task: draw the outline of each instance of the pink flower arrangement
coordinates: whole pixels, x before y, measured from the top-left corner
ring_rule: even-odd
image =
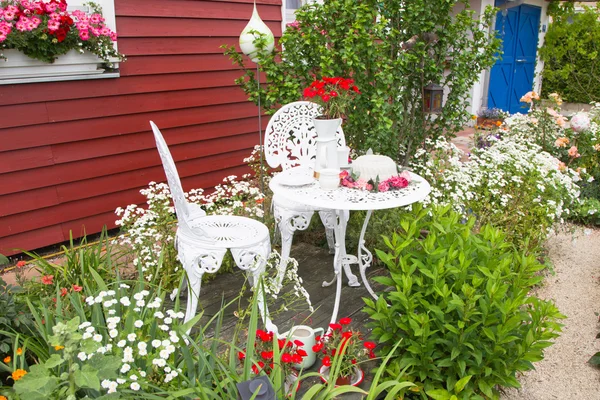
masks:
[[[408,186],[411,180],[410,172],[406,171],[402,171],[399,175],[393,176],[383,181],[379,182],[368,181],[354,177],[345,170],[340,173],[341,185],[350,188],[362,190],[381,192],[386,192],[390,190],[396,190],[404,188]]]
[[[123,59],[122,55],[116,52],[112,43],[117,40],[117,35],[105,25],[101,8],[93,3],[89,3],[93,10],[90,15],[80,10],[68,13],[66,0],[5,0],[0,2],[0,43],[4,49],[16,49],[30,57],[51,63],[60,55],[67,53],[71,49],[83,49],[95,54],[107,62],[112,57]]]

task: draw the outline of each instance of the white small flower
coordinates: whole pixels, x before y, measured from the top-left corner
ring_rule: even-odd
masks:
[[[167,324],[171,324],[172,322],[172,318],[170,317],[168,317],[164,319],[164,323]]]
[[[132,382],[134,383],[131,383],[130,388],[135,391],[138,391],[140,388],[140,384],[136,382]]]
[[[154,316],[157,318],[163,319],[164,318],[164,314],[162,312],[158,311],[154,313]]]
[[[156,339],[151,342],[152,347],[157,348],[161,346],[161,341],[157,339]]]
[[[136,338],[137,337],[135,333],[131,333],[127,335],[127,340],[132,341],[134,341]]]
[[[84,329],[91,326],[91,322],[86,321],[79,325],[79,329]]]
[[[121,348],[125,347],[126,343],[126,341],[124,340],[120,340],[117,344],[117,346]]]
[[[93,336],[93,340],[97,342],[101,342],[103,338],[102,335],[98,334],[96,334]]]
[[[118,331],[115,329],[111,329],[109,332],[109,336],[112,338],[114,338],[118,335]]]
[[[132,367],[128,364],[123,364],[123,365],[120,370],[121,373],[124,373],[128,372],[131,368]]]
[[[77,356],[81,361],[85,361],[87,358],[87,356],[85,352],[79,352]]]
[[[142,320],[137,320],[134,322],[134,326],[137,328],[141,328],[143,325],[144,324]]]
[[[141,377],[146,377],[146,372],[144,371],[140,371],[139,373]]]
[[[126,380],[122,378],[117,378],[116,380],[118,384],[122,384],[126,383]]]
[[[164,331],[168,331],[169,330],[169,326],[167,325],[160,325],[159,328]]]
[[[106,379],[101,382],[101,387],[107,389],[108,389],[109,386],[111,382],[111,381]]]
[[[134,374],[130,376],[129,379],[133,381],[135,381],[139,378]]]

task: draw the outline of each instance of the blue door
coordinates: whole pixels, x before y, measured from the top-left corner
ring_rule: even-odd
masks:
[[[499,108],[510,113],[525,112],[525,103],[520,103],[520,98],[526,93],[532,89],[533,85],[541,11],[540,7],[522,5],[502,11],[497,14],[496,26],[497,34],[503,41],[502,47],[503,53],[502,59],[497,61],[491,69],[488,96],[488,108]],[[501,5],[505,1],[496,1],[496,6]]]

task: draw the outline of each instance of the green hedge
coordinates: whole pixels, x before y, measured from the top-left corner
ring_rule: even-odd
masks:
[[[542,93],[545,97],[550,93],[558,92],[566,101],[572,102],[588,103],[600,100],[600,60],[599,56],[600,48],[600,10],[590,7],[584,7],[584,12],[575,12],[573,4],[568,2],[561,4],[553,1],[548,11],[553,20],[550,25],[543,44],[540,50],[540,57],[546,63],[542,74],[543,80]]]

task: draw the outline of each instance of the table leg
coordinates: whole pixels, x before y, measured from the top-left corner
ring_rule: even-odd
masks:
[[[340,262],[343,268],[345,274],[348,280],[348,286],[353,287],[359,287],[360,285],[358,278],[351,270],[350,264],[357,262],[356,257],[347,255],[345,243],[347,223],[348,216],[348,212],[343,210],[333,210],[329,215],[333,216],[334,221],[331,221],[331,218],[323,218],[334,231],[335,241],[335,249],[339,249],[339,258],[338,262]],[[337,278],[335,274],[331,281],[327,282],[328,281],[323,282],[322,286],[325,287],[331,286]]]
[[[377,300],[378,296],[374,292],[370,286],[368,281],[366,277],[366,269],[371,265],[373,258],[372,254],[366,247],[364,238],[366,231],[372,212],[372,210],[368,210],[361,231],[359,239],[358,252],[358,257],[359,269],[361,277],[365,286],[373,298]]]
[[[334,232],[335,236],[335,244],[334,267],[335,279],[337,280],[336,291],[336,295],[334,307],[330,323],[335,323],[337,319],[337,315],[339,310],[339,306],[341,295],[342,281],[341,277],[343,256],[345,253],[345,228],[346,222],[345,222],[342,210],[335,210],[336,220]]]

